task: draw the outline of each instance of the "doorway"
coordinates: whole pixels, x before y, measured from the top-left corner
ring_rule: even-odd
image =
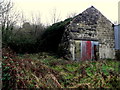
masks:
[[[99,56],[99,42],[97,41],[75,41],[75,60],[79,61],[80,60],[84,61],[85,60],[98,60]]]

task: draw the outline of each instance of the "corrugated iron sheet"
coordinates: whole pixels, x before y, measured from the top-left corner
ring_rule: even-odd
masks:
[[[116,25],[114,26],[114,30],[115,42],[115,49],[120,49],[120,25]]]

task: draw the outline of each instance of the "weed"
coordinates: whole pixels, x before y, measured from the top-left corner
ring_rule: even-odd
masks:
[[[119,70],[120,62],[118,61],[108,60],[88,61],[82,61],[78,62],[65,60],[57,57],[53,55],[46,53],[29,54],[17,55],[8,49],[8,50],[3,49],[3,64],[2,62],[3,76],[2,78],[3,82],[3,89],[7,89],[24,88],[57,88],[55,87],[62,88],[60,87],[69,88],[116,88],[120,88],[120,74]]]

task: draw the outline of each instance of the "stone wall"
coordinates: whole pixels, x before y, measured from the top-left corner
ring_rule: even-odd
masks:
[[[109,58],[114,59],[115,57],[115,48],[114,50],[115,46],[114,42],[115,44],[114,39],[114,31],[113,24],[102,15],[101,14],[99,21],[98,19],[97,29],[96,27],[97,34],[97,38],[98,38],[100,43],[99,50],[99,54],[100,58]]]
[[[105,17],[96,9],[93,7],[91,7],[87,9],[82,13],[78,15],[72,20],[68,26],[67,26],[62,39],[62,43],[61,45],[65,48],[63,49],[67,52],[66,54],[70,59],[75,60],[75,56],[76,56],[74,52],[76,47],[76,40],[80,41],[81,40],[85,40],[98,41],[99,43],[99,56],[101,57],[98,57],[102,59],[109,58],[113,59],[115,58],[114,41],[114,33],[113,24]]]

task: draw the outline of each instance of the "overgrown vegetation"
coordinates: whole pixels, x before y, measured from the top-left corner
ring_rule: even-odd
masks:
[[[32,21],[30,22],[25,19],[23,14],[18,13],[14,12],[13,14],[13,6],[14,6],[12,2],[8,0],[9,1],[4,1],[4,0],[0,2],[0,17],[1,15],[0,25],[2,33],[2,47],[9,47],[17,53],[34,53],[43,51],[58,52],[58,46],[61,41],[62,36],[64,32],[66,26],[66,24],[67,26],[72,19],[73,18],[69,18],[63,21],[58,22],[55,19],[55,23],[52,25],[47,27],[43,25],[40,19],[40,16],[36,17],[33,17],[32,15]],[[21,26],[18,26],[17,23],[21,23]],[[56,19],[57,17],[55,16],[52,18]],[[19,17],[20,21],[18,19]],[[57,12],[52,12],[55,13]]]
[[[41,50],[46,51],[50,51],[57,52],[58,50],[58,45],[60,44],[62,36],[65,30],[66,25],[68,25],[72,18],[69,18],[65,20],[54,24],[53,25],[48,27],[41,37],[42,38],[38,39],[38,42],[37,42],[40,49]]]
[[[83,61],[79,62],[73,61],[68,61],[61,58],[59,58],[55,55],[47,53],[29,54],[17,55],[14,53],[9,49],[5,50],[3,48],[3,87],[4,89],[27,88],[120,88],[120,73],[119,69],[120,63],[119,61],[108,60],[90,61]]]
[[[31,88],[120,88],[120,70],[119,72],[120,62],[118,61],[108,59],[110,60],[89,61],[81,61],[79,62],[66,60],[58,55],[58,46],[61,41],[62,36],[64,32],[66,25],[68,25],[72,18],[69,18],[63,21],[55,23],[49,27],[45,27],[37,18],[38,23],[37,24],[36,21],[32,21],[36,23],[31,24],[28,22],[24,22],[22,23],[23,25],[19,27],[16,26],[17,17],[15,14],[13,15],[10,14],[13,4],[11,2],[5,3],[4,0],[2,1],[4,2],[0,2],[0,16],[2,16],[0,21],[0,25],[2,33],[2,47],[3,45],[2,54],[2,73],[3,89],[6,90],[12,89]],[[119,60],[119,51],[116,55],[118,60]],[[10,16],[14,16],[14,18],[12,17]],[[48,52],[50,53],[45,53]]]
[[[10,37],[7,42],[5,41],[4,40],[4,36],[3,38],[3,42],[6,44],[4,45],[3,43],[3,47],[8,47],[8,46],[17,53],[34,53],[38,51],[38,48],[37,39],[41,37],[42,33],[45,31],[45,27],[42,25],[31,25],[28,23],[24,23],[22,27],[23,28],[13,29],[14,30],[10,32],[12,33],[7,35]]]
[[[58,50],[58,46],[61,41],[61,39],[65,29],[65,26],[70,22],[71,18],[70,18],[60,22],[53,24],[53,25],[46,28],[42,25],[41,26],[39,25],[34,26],[29,24],[30,23],[24,23],[22,27],[23,28],[14,29],[10,31],[11,30],[7,30],[12,34],[7,34],[6,37],[3,34],[2,40],[3,38],[3,47],[8,47],[8,46],[17,53],[34,53],[44,51],[48,51],[57,52]],[[4,38],[8,37],[6,42],[5,40],[6,39]]]

